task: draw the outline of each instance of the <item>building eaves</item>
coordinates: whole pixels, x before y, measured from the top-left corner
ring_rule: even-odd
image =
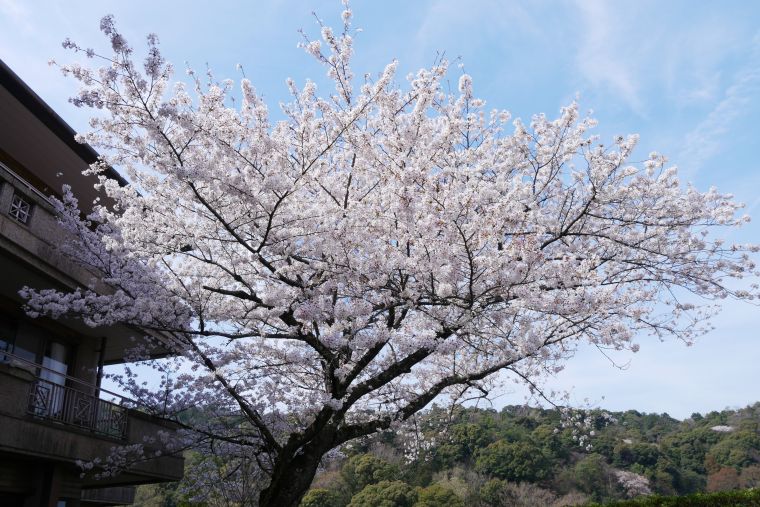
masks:
[[[7,89],[19,102],[86,163],[91,164],[98,160],[99,155],[89,144],[76,142],[76,132],[40,97],[12,70],[0,58],[0,85]],[[129,184],[116,170],[109,166],[105,171],[106,176],[117,181],[124,187]]]

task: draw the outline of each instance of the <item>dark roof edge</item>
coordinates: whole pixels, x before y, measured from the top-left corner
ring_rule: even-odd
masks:
[[[86,163],[91,164],[98,160],[99,154],[88,144],[78,143],[75,138],[76,132],[4,62],[0,58],[0,84],[5,88],[29,111]],[[128,181],[109,165],[105,171],[106,176],[117,181],[123,186],[128,185]]]

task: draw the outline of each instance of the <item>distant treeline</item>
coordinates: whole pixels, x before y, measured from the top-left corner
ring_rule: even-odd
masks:
[[[420,417],[413,431],[387,432],[342,449],[342,455],[325,464],[302,503],[305,507],[323,507],[546,506],[581,505],[593,502],[611,502],[648,495],[683,495],[760,487],[760,403],[743,409],[693,415],[681,422],[665,414],[643,414],[633,410],[608,414],[598,411],[569,414],[554,410],[511,405],[500,410],[465,408],[452,412],[434,407]],[[255,505],[255,498],[244,498],[227,493],[198,495],[189,484],[141,487],[137,503],[146,507],[201,504],[233,506]],[[188,465],[199,460],[198,456],[188,455]]]

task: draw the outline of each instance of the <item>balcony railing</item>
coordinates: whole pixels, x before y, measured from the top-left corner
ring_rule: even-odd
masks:
[[[101,399],[96,396],[40,378],[36,378],[30,387],[28,411],[32,415],[88,430],[101,435],[119,439],[125,439],[127,427],[127,408]]]
[[[6,362],[30,372],[34,377],[30,385],[28,396],[27,413],[33,416],[80,428],[104,436],[125,440],[127,435],[128,408],[138,406],[135,402],[118,394],[27,360],[8,352],[0,351],[0,362]]]

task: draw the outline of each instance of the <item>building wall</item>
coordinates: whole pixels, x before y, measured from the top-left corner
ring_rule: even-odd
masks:
[[[132,464],[120,475],[99,481],[90,476],[82,477],[77,462],[106,458],[114,447],[144,442],[145,437],[155,437],[160,432],[176,430],[176,425],[117,404],[112,405],[114,413],[125,414],[126,430],[122,433],[98,432],[96,426],[76,425],[74,420],[54,416],[64,413],[63,404],[71,400],[99,406],[98,365],[123,362],[125,348],[132,345],[131,338],[140,334],[125,325],[93,329],[74,319],[29,318],[25,315],[19,289],[25,286],[63,290],[86,287],[106,294],[110,289],[100,280],[100,274],[73,262],[59,247],[72,244],[72,238],[60,227],[49,196],[59,196],[63,184],[70,185],[86,214],[96,196],[108,203],[95,187],[96,176],[81,174],[98,156],[90,147],[77,144],[70,128],[0,60],[0,457],[0,506],[56,505],[61,498],[71,506],[79,506],[83,489],[177,480],[182,477],[183,461],[181,457],[164,456]],[[64,393],[51,408],[41,412],[35,404],[38,387],[53,384],[52,391]],[[31,213],[25,223],[12,216],[11,209],[14,194],[31,204]],[[14,359],[15,352],[29,352],[24,357],[39,366]],[[108,168],[107,175],[127,184],[114,170]],[[130,496],[123,491],[114,490],[122,499]]]

